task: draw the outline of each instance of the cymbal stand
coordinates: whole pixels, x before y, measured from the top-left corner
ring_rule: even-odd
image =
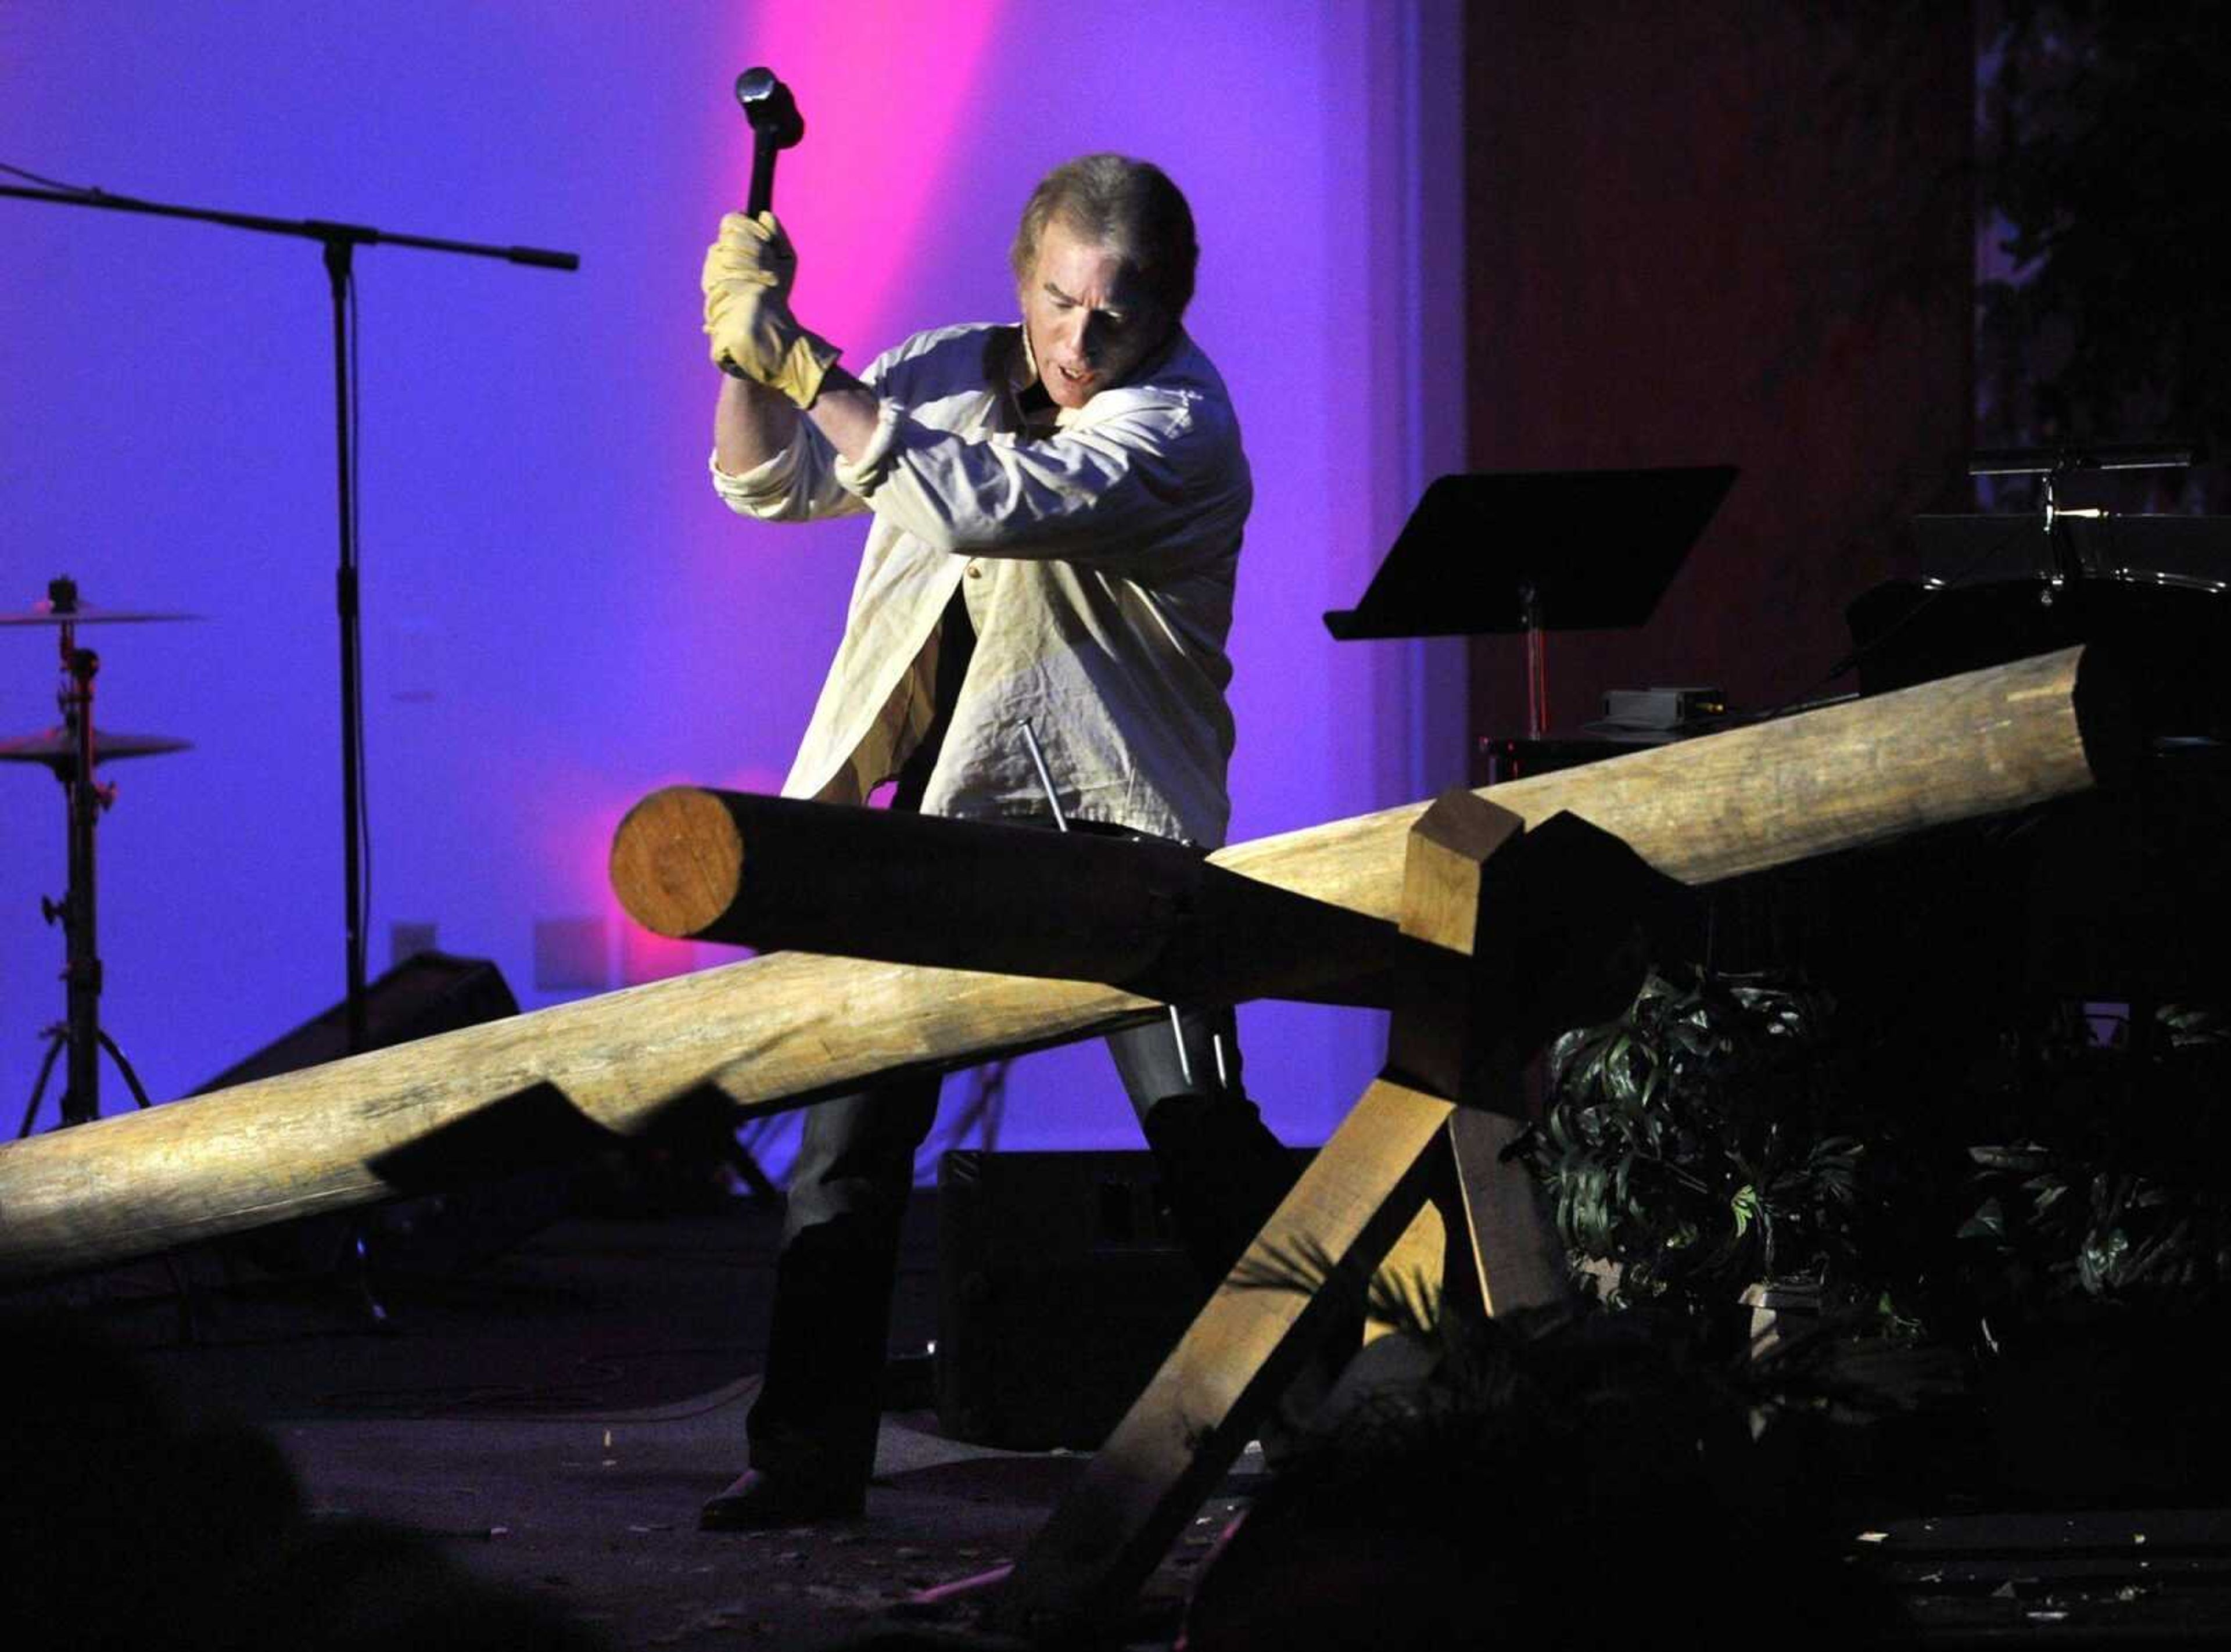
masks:
[[[2072,447],[1982,449],[1971,454],[1968,468],[1970,476],[2034,475],[2040,479],[2043,536],[2038,566],[2040,605],[2051,605],[2063,590],[2083,581],[2086,572],[2078,549],[2066,533],[2055,532],[2060,522],[2071,519],[2102,519],[2111,513],[2104,508],[2064,507],[2058,502],[2058,484],[2067,477],[2105,471],[2172,469],[2189,467],[2202,456],[2196,443],[2171,442],[2098,443]]]
[[[60,903],[42,898],[42,913],[48,924],[61,923],[66,939],[66,1018],[46,1030],[47,1048],[17,1136],[29,1135],[56,1062],[67,1051],[66,1083],[60,1102],[61,1123],[67,1127],[99,1117],[100,1053],[105,1049],[116,1064],[139,1108],[151,1103],[132,1066],[114,1041],[99,1024],[102,971],[96,940],[95,830],[100,814],[113,803],[115,787],[94,783],[94,682],[100,663],[96,652],[76,646],[74,625],[64,620],[58,631],[62,676],[56,699],[74,748],[68,761],[55,766],[67,794],[68,821],[68,887]],[[49,583],[49,593],[58,614],[75,610],[76,587],[64,578]]]
[[[244,230],[320,242],[331,297],[334,360],[340,548],[336,583],[341,666],[340,731],[344,807],[344,909],[348,1049],[352,1055],[367,1048],[364,932],[365,892],[359,861],[369,833],[361,806],[362,707],[359,683],[360,623],[354,495],[354,404],[351,378],[353,253],[358,247],[380,245],[494,258],[521,265],[569,270],[579,268],[578,255],[534,248],[475,243],[386,231],[375,227],[319,220],[289,220],[134,198],[93,188],[29,187],[0,183],[0,199],[15,198],[220,224]]]

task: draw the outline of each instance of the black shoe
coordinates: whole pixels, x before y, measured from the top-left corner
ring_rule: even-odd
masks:
[[[833,1486],[787,1478],[777,1479],[756,1468],[749,1469],[701,1508],[700,1529],[720,1531],[779,1529],[811,1525],[823,1520],[859,1518],[864,1512],[864,1487]]]

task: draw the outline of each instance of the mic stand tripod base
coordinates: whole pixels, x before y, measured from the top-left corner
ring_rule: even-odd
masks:
[[[42,1100],[57,1060],[65,1049],[73,1048],[72,1032],[68,1023],[57,1023],[45,1030],[46,1049],[32,1092],[18,1131],[18,1140],[31,1134]],[[96,1027],[97,1050],[106,1050],[123,1076],[138,1107],[144,1110],[152,1105],[135,1071],[112,1036]],[[94,1115],[77,1107],[75,1091],[66,1089],[61,1102],[61,1125],[64,1127],[90,1121]]]

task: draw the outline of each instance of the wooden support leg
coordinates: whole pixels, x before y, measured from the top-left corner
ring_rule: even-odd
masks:
[[[1531,1172],[1503,1155],[1525,1127],[1517,1119],[1467,1107],[1453,1109],[1426,1177],[1426,1201],[1380,1266],[1374,1288],[1403,1300],[1444,1304],[1457,1311],[1495,1315],[1565,1300],[1570,1294],[1562,1244]],[[1366,1323],[1366,1342],[1395,1327],[1374,1317]]]
[[[1455,1186],[1464,1221],[1461,1235],[1452,1231],[1450,1255],[1465,1255],[1475,1268],[1481,1307],[1491,1316],[1564,1300],[1570,1295],[1563,1249],[1536,1183],[1526,1167],[1503,1156],[1524,1127],[1519,1120],[1497,1113],[1459,1107],[1447,1125]]]
[[[1332,1289],[1264,1282],[1290,1277],[1303,1258],[1332,1264],[1334,1287],[1356,1288],[1422,1204],[1435,1151],[1444,1144],[1452,1103],[1384,1078],[1368,1090],[1276,1212],[1018,1561],[994,1610],[1001,1627],[1037,1639],[1064,1640],[1120,1612],[1245,1443],[1251,1431],[1300,1367],[1333,1306]]]
[[[993,1611],[1000,1627],[1046,1642],[1080,1638],[1121,1611],[1297,1369],[1333,1308],[1335,1291],[1355,1290],[1413,1221],[1435,1177],[1450,1181],[1452,1102],[1465,1074],[1478,1067],[1465,1023],[1475,1010],[1468,997],[1398,1010],[1387,1072],[1369,1087],[1225,1281],[1018,1563]],[[1523,828],[1517,816],[1461,791],[1435,803],[1412,830],[1405,856],[1403,932],[1453,952],[1470,952],[1478,921],[1482,862]],[[1523,1172],[1491,1159],[1476,1173],[1480,1197],[1465,1195],[1465,1231],[1485,1230],[1503,1174]],[[1303,1280],[1313,1268],[1330,1270],[1315,1291]]]
[[[1566,1294],[1562,1249],[1529,1172],[1502,1156],[1523,1129],[1526,1113],[1515,1051],[1499,1049],[1500,1061],[1484,1059],[1480,1042],[1492,1036],[1481,1023],[1497,1007],[1475,1003],[1398,1016],[1390,1041],[1390,1068],[1417,1074],[1430,1091],[1454,1098],[1469,1087],[1465,1107],[1451,1114],[1440,1169],[1429,1180],[1430,1202],[1400,1237],[1386,1265],[1390,1285],[1492,1314],[1561,1300]],[[1471,794],[1453,792],[1436,801],[1413,827],[1406,850],[1402,932],[1452,951],[1474,953],[1481,925],[1496,915],[1483,907],[1484,867],[1523,824],[1518,817]]]

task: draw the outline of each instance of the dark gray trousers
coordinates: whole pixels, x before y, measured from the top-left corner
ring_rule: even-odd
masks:
[[[912,1186],[914,1155],[935,1120],[939,1080],[904,1081],[810,1107],[790,1184],[784,1243],[778,1264],[766,1378],[747,1423],[752,1465],[771,1475],[850,1488],[864,1483],[872,1469],[901,1219]],[[1107,1045],[1161,1170],[1182,1240],[1205,1284],[1221,1279],[1295,1180],[1294,1163],[1244,1094],[1234,1020],[1229,1010],[1180,1014],[1185,1056],[1168,1016],[1109,1036]]]

